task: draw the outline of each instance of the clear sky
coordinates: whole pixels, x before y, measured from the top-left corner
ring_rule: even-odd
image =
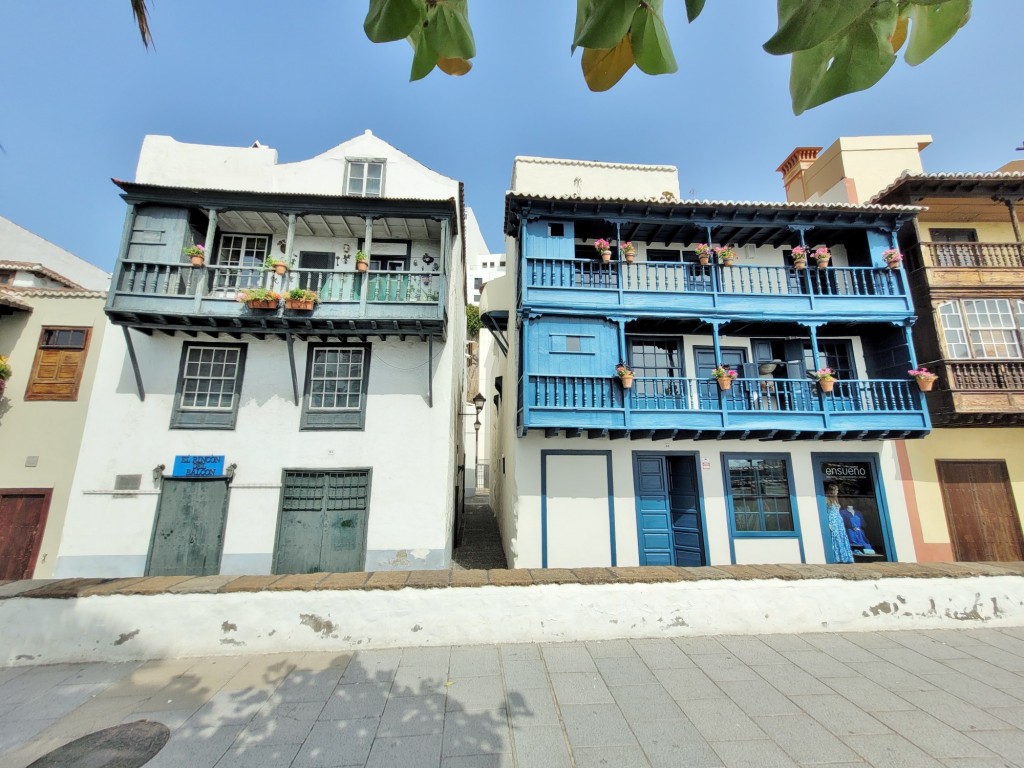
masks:
[[[648,77],[634,69],[610,93],[590,94],[581,78],[579,53],[569,58],[576,3],[571,0],[470,0],[478,54],[471,74],[457,79],[435,72],[419,83],[407,82],[412,49],[404,42],[373,46],[362,33],[365,0],[158,0],[151,4],[155,49],[143,49],[126,0],[7,1],[0,18],[0,214],[109,271],[119,244],[125,208],[109,178],[132,179],[144,135],[163,134],[192,143],[245,146],[257,139],[278,150],[281,163],[309,158],[367,129],[443,175],[462,180],[491,250],[502,250],[503,198],[516,154],[678,166],[684,198],[781,201],[784,195],[777,167],[795,145],[829,145],[840,135],[927,133],[936,141],[923,155],[927,171],[982,171],[1024,157],[1024,102],[1020,58],[1024,3],[1020,0],[975,0],[974,17],[953,41],[922,65],[913,69],[900,60],[878,86],[794,117],[788,102],[788,57],[771,57],[759,47],[775,31],[775,0],[708,0],[705,12],[693,25],[686,25],[682,0],[666,0],[667,21],[681,71],[672,76]]]

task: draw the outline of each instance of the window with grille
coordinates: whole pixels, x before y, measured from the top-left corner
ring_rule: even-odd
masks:
[[[731,508],[734,533],[741,536],[750,535],[791,533],[795,530],[793,513],[794,503],[792,496],[787,457],[772,455],[734,455],[724,456],[727,472],[727,491]]]
[[[186,343],[183,347],[175,398],[175,405],[171,428],[230,429],[235,425],[240,395],[246,349],[245,345],[227,344],[194,344]]]
[[[347,346],[312,344],[308,349],[306,381],[301,428],[306,429],[362,429],[364,423],[368,377],[369,345]]]
[[[78,327],[44,327],[41,331],[39,343],[27,385],[25,399],[32,401],[76,401],[84,369],[91,329]]]
[[[965,299],[946,302],[939,306],[938,313],[946,349],[946,356],[951,359],[1021,359],[1024,348],[1024,302],[1019,300],[999,299]]]
[[[347,177],[346,190],[349,195],[369,196],[378,197],[382,195],[384,168],[384,160],[350,160],[347,164]]]

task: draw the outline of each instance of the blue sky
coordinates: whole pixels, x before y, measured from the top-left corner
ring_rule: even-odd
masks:
[[[109,178],[132,178],[144,135],[162,133],[187,142],[244,146],[256,139],[277,149],[282,162],[306,159],[368,129],[438,172],[462,180],[491,250],[501,250],[503,200],[515,154],[677,165],[684,198],[783,200],[781,180],[775,169],[795,145],[828,145],[840,135],[931,133],[936,141],[923,155],[928,171],[990,170],[1024,156],[1024,101],[1021,97],[1019,41],[1024,25],[1024,1],[977,0],[971,22],[932,59],[913,69],[901,60],[876,87],[793,117],[788,102],[788,57],[771,57],[759,47],[776,29],[773,0],[708,0],[705,12],[693,25],[686,25],[682,0],[666,0],[667,21],[681,71],[672,76],[648,77],[634,69],[610,93],[592,94],[584,87],[578,54],[569,58],[575,5],[571,0],[471,0],[470,9],[478,50],[472,73],[457,79],[436,72],[416,84],[407,82],[412,50],[403,42],[373,46],[362,33],[363,0],[248,1],[160,0],[151,9],[156,49],[143,49],[126,0],[45,2],[5,3],[0,38],[0,214],[109,271],[116,257],[125,208]]]

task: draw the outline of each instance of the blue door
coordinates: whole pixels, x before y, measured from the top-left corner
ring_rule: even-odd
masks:
[[[700,405],[702,409],[716,409],[722,407],[719,403],[738,404],[744,408],[748,400],[745,385],[741,382],[735,382],[729,391],[721,391],[711,374],[717,363],[713,348],[697,347],[695,351],[695,372],[698,382]],[[746,350],[739,348],[721,348],[720,353],[720,361],[727,369],[736,369],[742,377],[743,366],[746,362]]]
[[[706,563],[700,506],[700,497],[695,456],[660,456],[640,455],[635,458],[635,479],[640,557],[640,565],[702,566]]]

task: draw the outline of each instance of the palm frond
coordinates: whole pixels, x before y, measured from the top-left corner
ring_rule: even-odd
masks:
[[[147,0],[131,0],[132,11],[136,20],[143,43],[148,48],[153,42],[149,24]]]

